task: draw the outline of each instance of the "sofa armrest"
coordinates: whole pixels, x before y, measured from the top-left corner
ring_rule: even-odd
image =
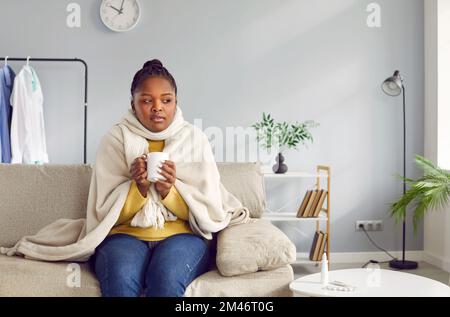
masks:
[[[217,242],[217,247],[216,264],[219,271],[223,276],[233,276],[256,272],[260,270],[271,270],[293,263],[296,259],[296,247],[282,231],[266,220],[255,220],[255,222],[228,227],[218,233]]]

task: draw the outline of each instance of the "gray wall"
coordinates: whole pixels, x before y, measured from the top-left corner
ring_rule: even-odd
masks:
[[[176,78],[179,88],[179,102],[187,120],[203,119],[203,128],[212,127],[249,126],[258,119],[264,110],[280,120],[315,120],[322,125],[313,131],[316,142],[308,148],[286,152],[286,159],[291,170],[313,171],[317,164],[331,165],[332,171],[332,252],[375,251],[364,236],[354,230],[356,220],[384,219],[384,232],[372,234],[375,240],[389,250],[401,250],[401,226],[395,226],[388,214],[388,204],[401,194],[401,184],[393,175],[402,171],[402,127],[401,98],[386,97],[380,90],[380,82],[399,68],[406,79],[408,104],[408,176],[418,176],[412,161],[414,154],[423,154],[423,0],[377,0],[382,8],[382,28],[368,28],[366,6],[373,1],[359,0],[231,0],[140,0],[144,12],[139,25],[129,33],[117,34],[105,28],[99,18],[99,1],[77,0],[82,9],[82,28],[69,29],[66,25],[66,5],[72,1],[52,0],[0,0],[0,55],[43,57],[81,57],[89,63],[88,161],[93,162],[99,141],[103,134],[122,117],[129,105],[129,87],[134,74],[146,60],[157,57],[163,61]],[[45,117],[49,155],[53,163],[82,163],[83,74],[81,65],[36,63],[32,64],[40,75],[45,97]],[[269,200],[269,206],[275,208],[293,194],[299,197],[291,206],[295,210],[301,198],[296,188],[305,189],[309,184],[305,181],[294,180],[288,183],[270,182],[267,186],[270,194],[279,195]],[[307,251],[310,243],[309,227],[284,224],[283,229],[297,244],[299,251]],[[422,247],[422,227],[416,237],[408,232],[408,249],[419,251]],[[10,62],[17,71],[22,63]]]

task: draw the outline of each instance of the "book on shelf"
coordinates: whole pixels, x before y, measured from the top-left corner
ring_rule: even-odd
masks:
[[[312,246],[310,252],[310,260],[314,261],[318,261],[315,259],[317,259],[319,255],[320,249],[324,235],[322,231],[320,231],[315,233],[315,237],[314,237]]]
[[[314,251],[313,257],[313,261],[317,261],[317,259],[319,255],[320,247],[322,243],[323,239],[324,236],[322,231],[320,231],[319,234],[318,238]]]
[[[315,248],[316,248],[317,242],[319,236],[319,232],[316,231],[314,235],[313,241],[312,244],[310,251],[309,258],[312,262],[313,261]]]
[[[304,214],[307,205],[309,201],[310,197],[312,193],[312,190],[307,190],[307,191],[298,210],[297,215],[298,218],[303,217],[303,212]]]
[[[310,197],[309,196],[308,202],[304,211],[302,215],[302,217],[309,217],[310,212],[312,205],[314,202],[317,194],[317,190],[312,190]]]
[[[309,259],[312,261],[321,261],[325,250],[327,239],[327,234],[321,231],[316,231],[314,237],[312,245],[310,251]]]
[[[317,261],[321,261],[324,253],[327,240],[327,234],[325,233],[324,232],[323,237],[319,251],[318,258],[317,256]]]
[[[310,218],[315,216],[314,215],[315,209],[317,205],[321,195],[322,195],[323,190],[315,190],[316,194],[310,208],[308,212],[308,216],[306,216]]]
[[[323,206],[325,199],[327,195],[327,191],[325,190],[321,190],[321,193],[316,205],[313,213],[313,217],[317,217],[319,216]]]

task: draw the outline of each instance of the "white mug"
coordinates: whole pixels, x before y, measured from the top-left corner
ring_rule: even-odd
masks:
[[[162,164],[165,160],[169,160],[169,153],[165,152],[152,152],[147,154],[147,175],[148,173],[147,179],[151,182],[155,182],[159,180],[166,180],[166,178],[159,173],[158,170],[160,170]]]

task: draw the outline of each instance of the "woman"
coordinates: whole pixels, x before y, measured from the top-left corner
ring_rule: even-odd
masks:
[[[115,226],[109,235],[96,250],[95,271],[98,278],[103,296],[139,296],[144,288],[146,296],[182,296],[187,286],[198,276],[208,269],[208,248],[204,240],[193,233],[189,226],[188,219],[189,208],[174,186],[176,177],[176,164],[168,159],[162,164],[160,173],[167,179],[156,182],[154,186],[164,206],[178,217],[175,221],[167,221],[163,228],[147,228],[135,227],[131,224],[133,217],[145,204],[151,184],[147,179],[146,155],[135,158],[130,169],[132,181],[129,194]],[[174,119],[177,108],[177,88],[174,78],[158,60],[153,60],[146,63],[135,75],[131,87],[132,102],[131,103],[132,113],[143,127],[156,135],[168,129],[171,124],[175,124]],[[162,152],[166,141],[148,139],[148,152]]]
[[[122,120],[111,128],[100,142],[91,178],[85,219],[60,219],[48,225],[32,236],[24,236],[12,247],[0,248],[0,252],[9,256],[21,255],[31,259],[49,261],[88,261],[93,254],[92,262],[104,296],[182,296],[189,283],[207,270],[209,260],[206,240],[212,240],[212,235],[231,225],[250,222],[249,210],[223,187],[207,136],[199,129],[183,119],[182,112],[177,103],[177,87],[174,79],[157,59],[146,63],[135,75],[131,87],[132,100],[131,108]],[[160,168],[164,180],[152,184],[147,180],[146,155],[155,151],[167,152],[170,158]]]

